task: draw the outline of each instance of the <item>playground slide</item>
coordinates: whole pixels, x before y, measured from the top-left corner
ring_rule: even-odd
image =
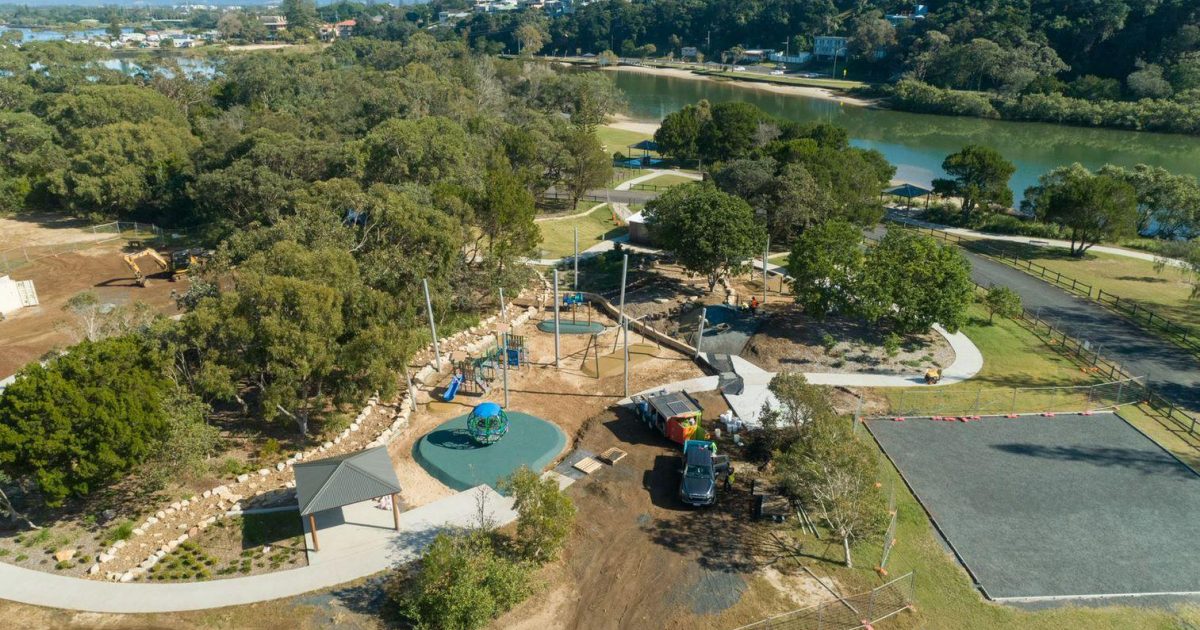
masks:
[[[456,375],[450,383],[444,395],[444,401],[448,402],[453,400],[463,382],[462,377]]]

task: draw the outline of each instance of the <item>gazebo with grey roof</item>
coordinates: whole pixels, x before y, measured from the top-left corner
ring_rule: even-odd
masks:
[[[297,495],[301,517],[308,517],[313,540],[314,551],[319,551],[315,513],[385,496],[391,496],[395,528],[399,530],[398,494],[401,488],[385,446],[379,446],[348,454],[294,464],[294,470]]]

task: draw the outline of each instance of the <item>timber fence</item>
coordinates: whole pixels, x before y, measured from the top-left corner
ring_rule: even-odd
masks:
[[[907,229],[962,246],[1014,267],[1074,294],[1088,299],[1120,314],[1142,327],[1157,333],[1188,351],[1200,354],[1200,334],[1191,327],[1174,320],[1129,298],[1124,298],[1032,261],[1015,257],[1005,252],[1002,248],[989,243],[986,239],[972,239],[942,230],[913,224],[890,216],[889,220]]]

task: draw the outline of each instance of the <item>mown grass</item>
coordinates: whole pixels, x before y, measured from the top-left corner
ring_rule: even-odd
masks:
[[[1057,354],[1041,340],[1014,321],[999,316],[989,325],[986,310],[975,304],[969,311],[970,321],[962,330],[979,349],[984,359],[983,369],[974,377],[961,383],[935,387],[891,388],[879,390],[895,408],[914,409],[928,409],[929,415],[966,413],[978,407],[993,413],[1008,412],[1014,405],[1013,388],[1032,388],[1086,385],[1097,382],[1094,376],[1084,372],[1070,360]],[[1016,395],[1017,411],[1080,410],[1086,405],[1086,396],[1056,391],[1037,391],[1023,390]]]
[[[806,78],[783,75],[777,76],[745,72],[726,72],[714,70],[703,70],[695,73],[718,78],[728,78],[766,83],[815,87],[844,91],[868,87],[869,84],[861,81],[813,78]]]
[[[601,126],[596,129],[596,135],[608,155],[618,152],[628,155],[632,152],[628,147],[643,140],[652,139],[653,135],[634,131],[607,126]],[[641,156],[641,150],[633,151],[637,156]],[[657,153],[651,152],[651,155],[657,156]]]
[[[694,183],[698,180],[684,176],[668,173],[650,179],[644,182],[645,183],[660,187],[672,186],[682,184]]]
[[[539,247],[539,258],[556,258],[571,255],[574,251],[574,227],[579,229],[579,248],[581,252],[605,239],[614,237],[624,233],[627,228],[615,226],[612,222],[610,208],[606,205],[602,205],[584,216],[570,219],[540,221],[537,224],[542,234],[542,242]]]
[[[1166,267],[1159,272],[1154,262],[1099,252],[1088,252],[1081,258],[1071,257],[1066,249],[1040,247],[1019,243],[988,241],[984,243],[972,243],[968,248],[985,253],[997,251],[1021,260],[1028,260],[1107,292],[1133,301],[1179,323],[1200,328],[1200,311],[1197,301],[1191,299],[1192,286],[1188,281],[1188,276],[1182,269]]]

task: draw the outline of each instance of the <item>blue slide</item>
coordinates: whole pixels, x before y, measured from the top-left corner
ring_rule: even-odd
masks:
[[[444,401],[448,402],[453,400],[464,380],[461,375],[455,375],[449,385],[444,395]]]

